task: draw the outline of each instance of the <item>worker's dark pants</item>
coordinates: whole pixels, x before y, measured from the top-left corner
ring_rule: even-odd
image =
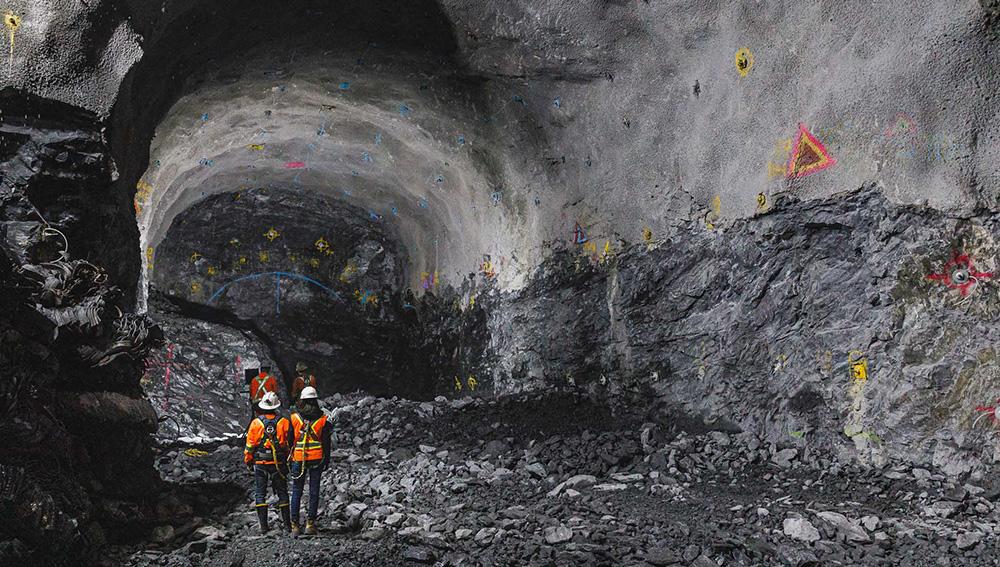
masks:
[[[287,479],[281,475],[275,465],[267,465],[255,464],[254,468],[255,482],[255,503],[257,507],[262,507],[266,506],[267,496],[267,486],[269,482],[272,486],[275,494],[277,495],[279,508],[283,508],[288,507],[288,499]]]
[[[315,520],[317,515],[319,500],[320,481],[322,472],[321,462],[317,461],[302,463],[293,460],[290,469],[290,475],[292,479],[291,512],[292,521],[297,523],[299,519],[300,504],[306,480],[309,484],[309,500],[307,506],[307,520]],[[301,471],[304,464],[305,472]]]

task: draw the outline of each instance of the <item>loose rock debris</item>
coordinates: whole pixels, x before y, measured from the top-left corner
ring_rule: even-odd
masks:
[[[334,462],[323,478],[319,536],[294,539],[276,529],[260,537],[249,499],[224,514],[200,518],[180,529],[167,525],[156,529],[158,543],[141,550],[120,548],[119,559],[127,565],[271,565],[288,562],[298,565],[698,565],[996,565],[999,484],[956,481],[930,470],[895,466],[870,470],[809,451],[807,444],[793,454],[748,435],[711,431],[695,435],[669,427],[669,416],[613,415],[587,398],[570,392],[485,400],[473,398],[419,402],[354,395],[330,397],[323,405],[336,424]],[[237,446],[220,446],[204,457],[191,458],[181,450],[163,451],[157,464],[169,482],[250,486]],[[537,403],[554,409],[548,413],[526,411]]]

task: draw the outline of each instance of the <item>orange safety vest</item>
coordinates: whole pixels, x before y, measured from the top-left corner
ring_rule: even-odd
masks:
[[[292,391],[292,398],[293,402],[298,402],[302,391],[307,386],[316,387],[316,379],[314,375],[309,375],[308,378],[298,375],[293,382]]]
[[[293,448],[291,460],[300,462],[321,460],[324,458],[321,440],[321,434],[327,422],[327,415],[323,416],[310,423],[307,428],[306,423],[298,413],[293,413],[291,419],[293,434]]]
[[[286,418],[280,417],[273,413],[268,413],[254,419],[248,428],[244,453],[244,461],[263,465],[276,464],[284,459],[288,452],[289,440],[289,422]],[[272,437],[278,445],[276,446],[272,443]],[[272,428],[271,432],[266,430]]]

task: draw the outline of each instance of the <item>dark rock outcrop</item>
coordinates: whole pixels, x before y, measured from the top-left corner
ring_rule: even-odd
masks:
[[[126,536],[144,521],[144,507],[160,482],[152,466],[150,436],[158,420],[137,383],[143,358],[162,336],[147,318],[129,313],[130,282],[135,276],[135,225],[128,231],[128,209],[114,206],[129,201],[109,194],[114,169],[96,118],[77,109],[5,90],[0,97],[3,113],[0,127],[0,279],[4,290],[0,297],[0,399],[0,431],[7,449],[0,458],[4,489],[0,497],[0,529],[8,541],[1,552],[6,561],[58,564],[72,553],[79,562],[113,535]]]

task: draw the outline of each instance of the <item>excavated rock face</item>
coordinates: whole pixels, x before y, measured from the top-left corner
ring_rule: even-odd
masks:
[[[221,2],[122,0],[44,3],[14,0],[2,15],[9,41],[5,67],[0,144],[4,356],[12,375],[2,426],[46,449],[0,462],[16,487],[50,457],[60,463],[53,481],[20,492],[74,519],[88,541],[100,543],[100,528],[143,513],[132,498],[154,486],[145,450],[155,419],[173,417],[170,436],[217,437],[233,432],[244,415],[234,383],[238,358],[272,359],[286,380],[297,360],[309,361],[327,392],[356,389],[413,397],[489,395],[565,387],[585,389],[615,404],[648,404],[694,427],[753,432],[788,450],[801,445],[877,464],[893,457],[934,464],[950,474],[983,475],[996,460],[995,284],[1000,140],[995,2],[841,3],[485,0]],[[35,546],[32,517],[6,514],[14,537]],[[189,365],[170,389],[166,372],[174,354]],[[218,404],[222,417],[198,413],[202,398]],[[152,321],[160,312],[168,341],[160,346]],[[64,529],[55,552],[78,536]],[[143,390],[155,396],[158,418],[150,412]],[[2,505],[24,511],[23,501],[9,496]],[[157,347],[143,375],[140,358]]]
[[[125,200],[110,193],[114,168],[95,116],[71,107],[5,91],[2,96],[2,126],[3,152],[0,163],[0,273],[4,286],[0,324],[0,392],[3,400],[0,430],[8,448],[0,458],[0,473],[3,477],[0,522],[9,544],[0,553],[13,562],[27,548],[38,562],[59,562],[70,552],[84,558],[115,533],[121,536],[143,529],[149,494],[156,491],[160,481],[151,467],[150,434],[157,428],[157,417],[138,384],[138,373],[145,355],[163,337],[146,317],[131,314],[121,284],[128,288],[127,266],[136,262],[127,240],[113,237],[115,227],[123,227],[122,210],[112,204]]]

